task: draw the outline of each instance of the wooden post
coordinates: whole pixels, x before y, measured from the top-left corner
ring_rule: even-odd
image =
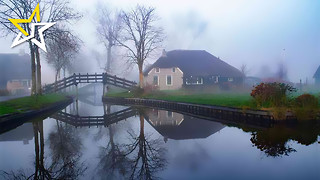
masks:
[[[87,83],[89,83],[89,74],[87,72]]]
[[[78,100],[78,85],[76,83],[75,87],[76,85],[76,100]]]
[[[76,113],[78,117],[79,114],[78,101],[78,100],[77,98],[76,103]]]
[[[103,96],[104,96],[106,92],[105,91],[105,84],[103,82]]]

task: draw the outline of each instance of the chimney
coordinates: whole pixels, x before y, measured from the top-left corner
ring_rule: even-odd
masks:
[[[161,57],[167,57],[167,53],[166,53],[165,49],[163,49]]]

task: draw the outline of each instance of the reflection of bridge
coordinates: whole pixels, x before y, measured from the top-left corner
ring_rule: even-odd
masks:
[[[71,76],[63,79],[51,84],[47,85],[43,88],[43,92],[46,93],[50,93],[62,90],[72,86],[76,86],[80,83],[100,83],[111,85],[125,89],[130,89],[135,86],[136,86],[136,83],[132,81],[127,80],[123,78],[120,78],[116,76],[112,76],[112,75],[105,73],[101,73],[103,74],[74,74]]]
[[[128,108],[114,113],[102,115],[103,116],[83,116],[75,115],[60,111],[51,116],[53,118],[60,121],[73,125],[77,127],[88,126],[102,126],[100,125],[107,126],[113,124],[131,117],[137,115],[137,111],[131,108]]]

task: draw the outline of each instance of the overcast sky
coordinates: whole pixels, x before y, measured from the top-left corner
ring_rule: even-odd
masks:
[[[99,1],[112,9],[122,9],[127,10],[135,7],[137,3],[144,5],[155,7],[158,15],[162,20],[158,22],[164,29],[167,36],[163,48],[167,50],[182,49],[188,49],[205,50],[239,69],[242,64],[246,64],[250,70],[249,75],[258,75],[275,72],[278,64],[282,61],[287,65],[289,80],[296,82],[301,78],[304,82],[307,77],[311,81],[313,75],[320,63],[320,1],[316,0],[169,0],[142,0],[138,1],[134,0],[72,0],[73,6],[84,14],[84,18],[72,26],[76,32],[84,42],[85,46],[84,49],[89,52],[94,49],[102,50],[101,45],[97,45],[97,38],[95,34],[94,16],[96,6]],[[0,38],[0,53],[18,52],[20,48],[25,48],[27,53],[27,47],[21,46],[13,49],[9,49],[13,39],[13,37]],[[153,62],[157,59],[150,59],[149,62]]]

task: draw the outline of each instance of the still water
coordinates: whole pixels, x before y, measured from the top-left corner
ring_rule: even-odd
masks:
[[[320,179],[320,146],[319,142],[320,124],[316,122],[293,125],[281,125],[270,128],[239,125],[229,125],[193,117],[173,112],[148,108],[136,108],[114,105],[104,105],[100,102],[90,101],[90,99],[80,99],[79,103],[75,102],[63,110],[44,119],[35,119],[0,135],[0,179],[13,179],[17,177],[21,179],[37,176],[46,179],[52,178],[63,179],[198,179]]]

